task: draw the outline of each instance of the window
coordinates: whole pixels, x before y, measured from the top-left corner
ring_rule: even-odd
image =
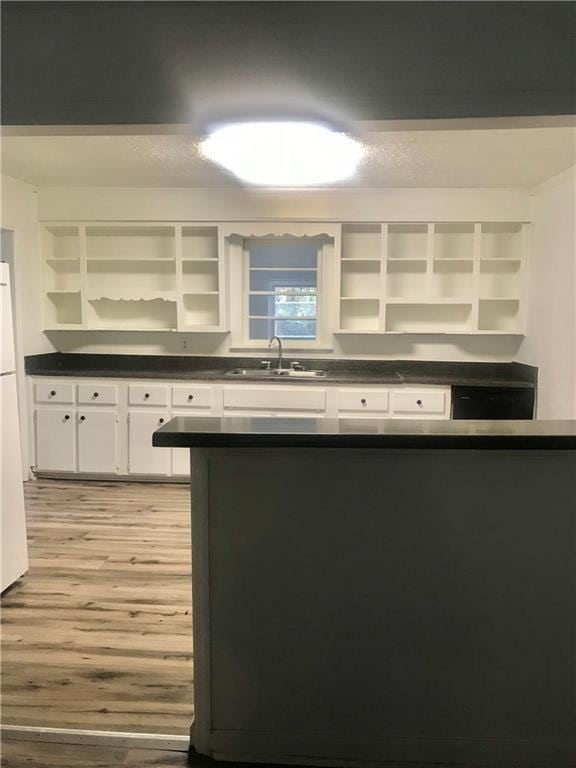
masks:
[[[318,339],[319,294],[318,287],[320,242],[314,238],[298,239],[262,239],[246,240],[247,278],[247,305],[248,337],[249,341],[266,341],[275,335],[287,340],[313,342]]]

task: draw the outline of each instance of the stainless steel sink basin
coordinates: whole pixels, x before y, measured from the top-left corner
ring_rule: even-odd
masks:
[[[279,370],[275,369],[243,369],[239,368],[227,371],[225,375],[229,377],[240,378],[255,378],[272,379],[281,377],[284,378],[322,378],[326,377],[326,371],[318,370],[306,370],[302,371],[298,370],[286,369]]]

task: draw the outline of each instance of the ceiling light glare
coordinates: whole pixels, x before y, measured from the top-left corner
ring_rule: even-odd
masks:
[[[201,153],[208,159],[224,168],[246,183],[263,186],[286,187],[301,187],[327,184],[346,179],[354,175],[365,151],[361,143],[342,133],[338,133],[320,124],[305,122],[243,122],[225,125],[214,130],[200,145]]]

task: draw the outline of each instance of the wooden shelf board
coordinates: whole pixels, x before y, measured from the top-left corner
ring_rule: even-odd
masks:
[[[366,262],[377,263],[377,264],[381,263],[381,258],[367,257],[354,258],[348,257],[342,257],[340,261],[348,263],[360,262],[364,263]]]
[[[478,301],[495,301],[502,302],[506,301],[520,303],[520,297],[514,297],[492,296],[481,296]]]
[[[427,257],[388,257],[387,260],[389,262],[399,263],[406,262],[426,262],[428,261]]]
[[[340,301],[363,301],[378,302],[381,300],[380,297],[367,297],[345,296],[340,296]]]
[[[106,325],[100,325],[96,326],[85,327],[84,330],[95,331],[100,331],[129,332],[176,332],[178,328],[172,327],[120,327],[113,325],[108,326]]]
[[[468,306],[473,304],[474,300],[470,298],[454,298],[450,297],[438,298],[421,298],[387,297],[384,301],[388,304],[400,304],[413,305],[413,304],[425,306],[434,305],[464,305]]]
[[[518,264],[522,263],[522,258],[511,258],[505,257],[499,258],[481,257],[480,262],[483,263],[518,263]]]
[[[46,331],[71,330],[89,330],[81,323],[68,324],[56,324],[44,327],[43,330]]]
[[[176,262],[174,258],[145,258],[147,257],[137,258],[124,257],[116,258],[97,258],[87,257],[87,264],[94,263],[104,264],[111,263],[109,264],[124,263],[136,263],[140,264],[145,263],[150,263],[154,264],[159,263],[170,264],[174,265]]]

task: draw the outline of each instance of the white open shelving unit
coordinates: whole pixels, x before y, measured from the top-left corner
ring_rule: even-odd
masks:
[[[225,332],[225,315],[223,267],[219,244],[218,225],[168,223],[164,224],[117,223],[55,224],[48,223],[43,226],[44,283],[45,287],[44,330],[81,329],[85,330]]]
[[[524,331],[524,306],[528,261],[528,224],[521,222],[474,223],[469,222],[425,223],[342,224],[339,278],[339,333],[485,334],[522,335]]]

